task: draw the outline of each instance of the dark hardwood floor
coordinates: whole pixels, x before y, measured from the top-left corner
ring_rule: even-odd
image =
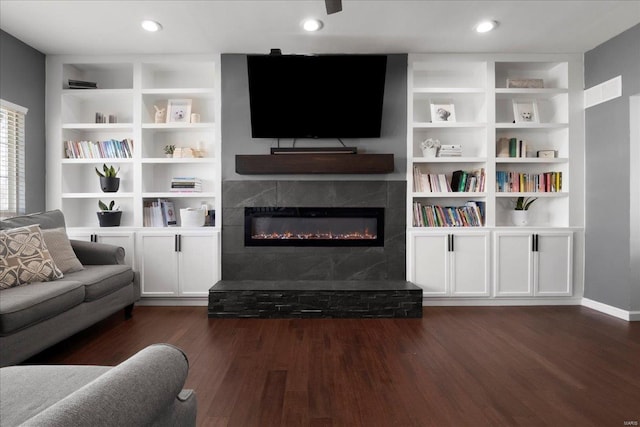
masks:
[[[168,342],[183,348],[190,360],[190,373],[185,387],[195,389],[198,401],[198,425],[205,426],[608,426],[638,425],[640,418],[640,323],[630,323],[581,307],[425,307],[423,319],[291,319],[269,320],[245,319],[208,319],[206,307],[135,307],[132,319],[125,321],[122,312],[31,359],[28,363],[115,365],[151,343]]]

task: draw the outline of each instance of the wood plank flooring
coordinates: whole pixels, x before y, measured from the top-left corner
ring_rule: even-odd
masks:
[[[640,322],[628,323],[583,307],[425,307],[423,319],[208,319],[206,307],[135,307],[133,318],[125,321],[121,312],[31,359],[28,363],[115,365],[151,343],[166,342],[182,347],[190,359],[190,371],[185,388],[194,388],[198,398],[198,426],[507,426],[617,426],[636,425],[640,418]]]

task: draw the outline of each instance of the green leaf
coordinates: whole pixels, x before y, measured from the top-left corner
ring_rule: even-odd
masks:
[[[109,210],[108,206],[104,204],[100,199],[98,202],[98,203],[100,210],[104,211],[108,211]]]

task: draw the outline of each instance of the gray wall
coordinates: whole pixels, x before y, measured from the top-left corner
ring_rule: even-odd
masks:
[[[5,100],[22,106],[28,109],[25,132],[26,148],[25,166],[26,170],[26,212],[31,213],[45,210],[45,163],[46,159],[45,140],[45,55],[22,42],[4,31],[0,30],[0,97]]]
[[[275,146],[275,139],[251,139],[247,68],[245,54],[223,54],[221,60],[222,86],[222,180],[272,180],[275,176],[239,175],[235,173],[235,154],[268,154],[271,146]],[[394,54],[388,56],[381,133],[381,139],[344,139],[345,144],[349,146],[357,146],[361,153],[393,153],[395,160],[395,173],[384,175],[351,175],[349,180],[406,180],[406,162],[407,54]],[[339,146],[338,140],[299,140],[295,146]],[[344,178],[339,175],[296,175],[295,180],[334,180]],[[281,146],[291,146],[291,139],[281,141]]]
[[[622,74],[622,97],[591,107],[585,111],[586,157],[585,171],[586,208],[585,257],[585,297],[600,302],[626,310],[639,310],[638,292],[634,289],[640,286],[632,277],[631,260],[631,223],[637,224],[640,218],[631,218],[631,206],[640,195],[636,181],[630,186],[631,168],[640,168],[638,159],[630,160],[631,151],[630,134],[630,97],[640,93],[640,25],[637,25],[597,47],[585,53],[585,87],[589,88]]]

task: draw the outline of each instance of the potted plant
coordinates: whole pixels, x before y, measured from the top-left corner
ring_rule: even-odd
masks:
[[[100,211],[97,212],[100,227],[110,227],[119,226],[121,221],[122,211],[120,211],[119,206],[115,206],[115,201],[112,200],[108,206],[99,199],[98,204]]]
[[[107,165],[103,163],[103,169],[102,173],[96,166],[95,170],[97,174],[100,178],[100,182],[101,188],[103,192],[117,192],[119,188],[120,180],[117,176],[118,171],[119,173],[120,167],[116,170],[113,166],[107,167]]]
[[[428,138],[420,143],[420,146],[423,153],[423,157],[436,157],[439,149],[441,147],[441,143],[438,139]]]
[[[515,207],[511,214],[513,224],[517,226],[526,226],[528,223],[528,210],[531,205],[537,200],[537,198],[521,197],[517,197]]]
[[[165,145],[164,150],[165,155],[169,158],[173,157],[173,156],[175,149],[175,145]]]

